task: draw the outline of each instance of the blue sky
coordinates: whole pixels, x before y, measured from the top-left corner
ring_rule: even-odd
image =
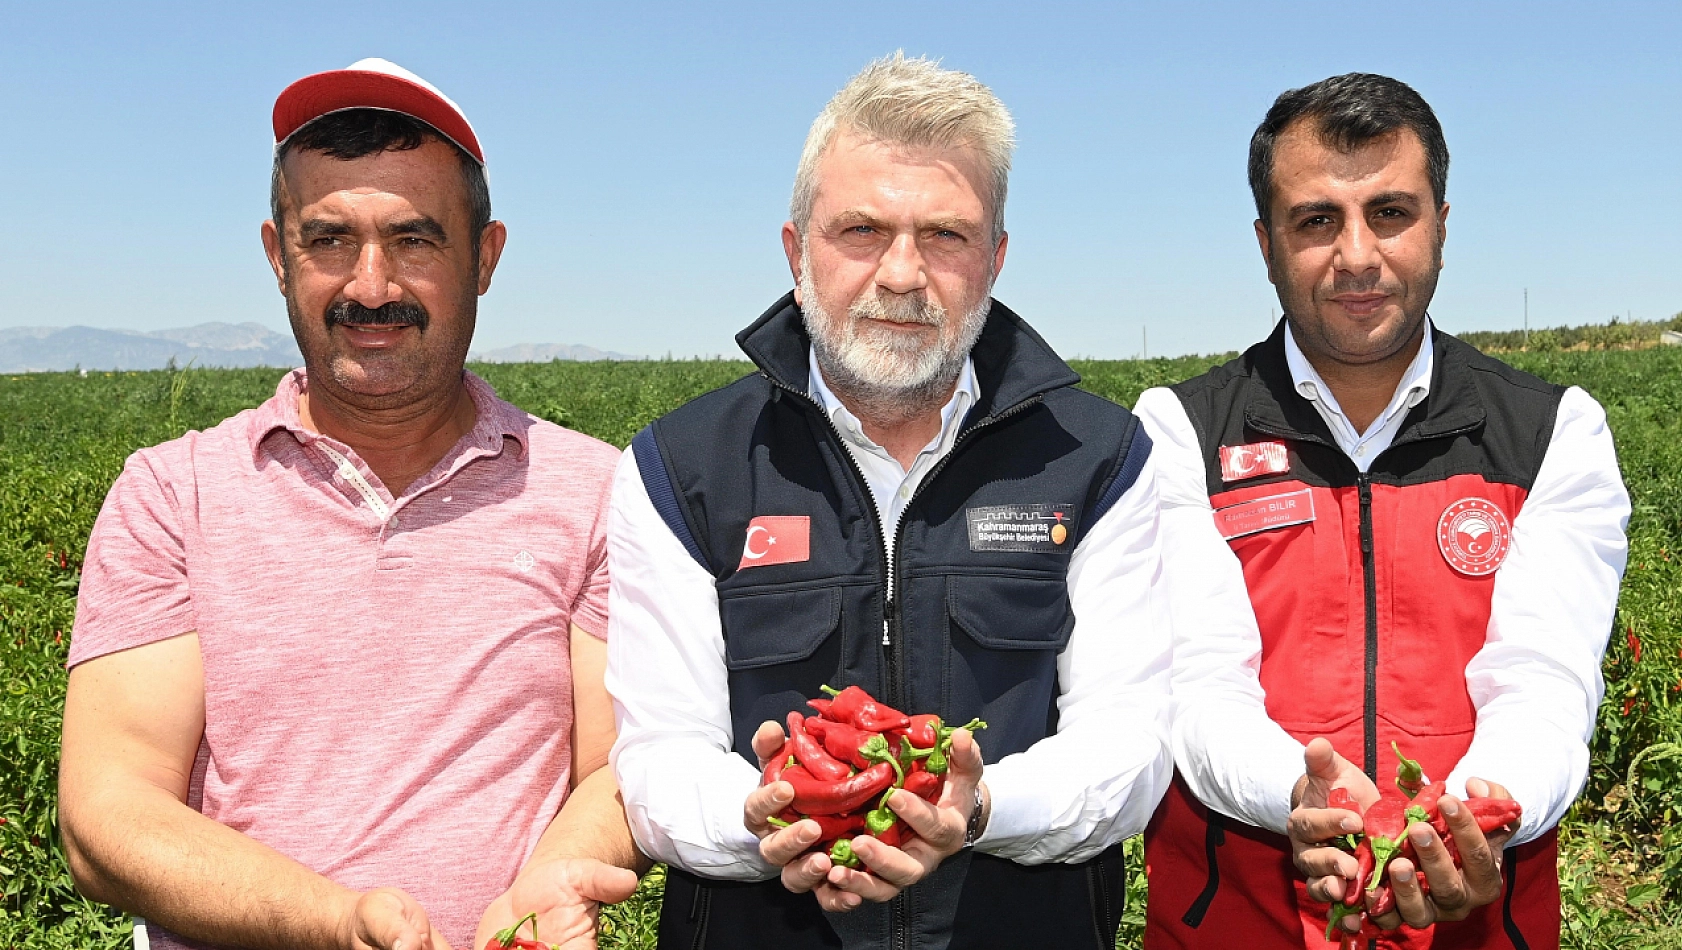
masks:
[[[1531,326],[1671,316],[1682,304],[1682,3],[1185,4],[925,3],[510,4],[409,2],[400,4],[11,4],[0,48],[0,326],[69,324],[154,329],[218,320],[285,327],[284,309],[260,252],[275,96],[292,79],[377,54],[425,75],[464,107],[486,145],[495,209],[512,234],[495,286],[482,303],[477,347],[556,341],[644,355],[735,354],[731,336],[790,286],[777,235],[805,129],[830,95],[868,59],[901,48],[976,74],[1012,108],[1020,134],[1008,214],[1011,254],[996,291],[1067,355],[1137,356],[1145,330],[1152,355],[1237,349],[1265,333],[1274,299],[1255,248],[1243,164],[1249,133],[1279,91],[1352,69],[1388,73],[1415,85],[1439,112],[1453,156],[1447,264],[1432,313],[1447,330],[1519,327],[1528,286]]]

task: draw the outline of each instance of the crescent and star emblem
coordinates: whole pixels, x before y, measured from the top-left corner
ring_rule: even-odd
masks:
[[[748,530],[744,547],[743,558],[749,560],[757,560],[767,555],[770,551],[772,545],[776,544],[777,539],[772,535],[768,529],[760,525],[754,525]],[[765,548],[755,552],[753,545],[756,532],[764,533],[766,537]]]

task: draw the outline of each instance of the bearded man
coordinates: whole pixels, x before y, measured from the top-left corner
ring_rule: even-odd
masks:
[[[898,55],[872,63],[839,92],[811,127],[782,241],[797,287],[736,338],[761,372],[685,405],[639,433],[618,469],[610,518],[611,624],[608,677],[620,732],[613,759],[639,847],[671,865],[660,932],[661,947],[1112,947],[1124,894],[1120,840],[1140,831],[1166,785],[1167,628],[1159,608],[1156,494],[1150,442],[1127,410],[1072,388],[1079,379],[1020,318],[989,295],[1007,253],[1003,214],[1013,127],[1005,107],[973,77]],[[826,685],[859,685],[900,710],[990,723],[983,741],[955,733],[949,782],[934,805],[899,790],[886,803],[918,836],[900,848],[858,836],[856,871],[809,853],[821,830],[808,819],[778,830],[766,822],[794,799],[786,781],[760,788],[760,763],[783,743],[782,721]],[[1000,521],[1031,526],[1017,533],[987,530]]]
[[[1458,868],[1430,823],[1414,822],[1406,833],[1414,852],[1384,869],[1396,903],[1372,919],[1383,935],[1361,939],[1366,948],[1557,948],[1561,926],[1554,828],[1582,786],[1602,685],[1600,669],[1627,549],[1623,532],[1630,510],[1603,410],[1584,390],[1553,385],[1484,355],[1435,328],[1427,314],[1444,260],[1448,151],[1438,118],[1417,91],[1392,78],[1357,72],[1281,93],[1251,138],[1249,169],[1259,246],[1285,315],[1269,339],[1197,379],[1143,393],[1136,409],[1162,448],[1161,482],[1175,623],[1173,744],[1179,775],[1145,838],[1151,874],[1146,948],[1328,948],[1328,904],[1359,888],[1371,904],[1379,882],[1331,842],[1364,828],[1354,811],[1326,807],[1331,788],[1345,788],[1363,808],[1384,797],[1403,804],[1395,749],[1448,785],[1439,807],[1463,862]],[[1519,826],[1482,835],[1462,796],[1516,798],[1524,811]]]
[[[460,108],[426,81],[375,58],[298,80],[275,102],[271,216],[260,232],[307,366],[283,377],[273,398],[214,427],[135,453],[111,490],[90,538],[72,642],[60,781],[60,820],[70,871],[83,894],[147,918],[154,946],[427,950],[484,945],[491,935],[534,913],[544,941],[573,950],[594,946],[597,901],[623,899],[635,888],[638,862],[606,762],[613,716],[602,678],[606,652],[605,512],[615,450],[517,410],[462,366],[507,234],[491,214],[481,144]]]

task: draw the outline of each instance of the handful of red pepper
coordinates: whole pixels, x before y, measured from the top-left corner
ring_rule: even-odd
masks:
[[[794,787],[793,803],[769,822],[782,828],[804,819],[816,820],[823,832],[810,850],[826,852],[835,865],[857,868],[861,863],[852,850],[851,838],[866,834],[897,848],[916,835],[886,804],[893,791],[901,788],[931,803],[938,801],[945,781],[952,735],[959,729],[985,729],[987,724],[977,719],[958,727],[945,726],[938,715],[906,715],[878,701],[857,685],[838,690],[823,686],[830,699],[814,699],[808,703],[819,715],[788,714],[788,736],[782,748],[767,761],[761,785],[784,780]]]
[[[1331,905],[1326,940],[1341,934],[1343,947],[1352,947],[1357,939],[1382,933],[1370,920],[1395,909],[1395,896],[1386,872],[1389,862],[1399,855],[1419,864],[1407,830],[1416,822],[1429,823],[1441,838],[1456,867],[1461,867],[1461,857],[1446,820],[1438,811],[1438,800],[1445,790],[1444,782],[1427,783],[1420,763],[1403,755],[1394,741],[1392,747],[1399,760],[1395,784],[1407,799],[1382,798],[1363,812],[1346,789],[1332,789],[1326,807],[1353,811],[1363,816],[1363,834],[1347,836],[1343,841],[1352,848],[1360,869],[1355,886],[1349,887],[1342,901]],[[1461,803],[1475,819],[1484,835],[1516,824],[1522,813],[1521,805],[1510,799],[1468,798]],[[1357,933],[1346,932],[1337,925],[1344,917],[1360,915],[1361,930]],[[1429,885],[1423,871],[1415,871],[1420,889],[1429,894]]]

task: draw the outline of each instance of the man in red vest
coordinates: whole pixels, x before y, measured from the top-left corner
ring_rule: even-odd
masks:
[[[1602,683],[1599,671],[1626,556],[1629,507],[1601,406],[1580,389],[1555,386],[1487,357],[1435,328],[1427,314],[1443,259],[1448,153],[1436,115],[1414,89],[1387,77],[1351,73],[1281,94],[1253,136],[1249,164],[1258,242],[1286,316],[1268,339],[1198,379],[1143,394],[1136,409],[1162,453],[1163,533],[1175,622],[1173,735],[1177,777],[1145,836],[1151,881],[1145,947],[1324,948],[1328,910],[1359,878],[1354,858],[1328,844],[1361,825],[1354,812],[1325,808],[1329,789],[1346,787],[1361,805],[1397,795],[1395,746],[1449,786],[1441,806],[1464,863],[1457,869],[1428,824],[1408,831],[1419,859],[1389,865],[1398,908],[1373,922],[1389,931],[1363,946],[1457,948],[1557,948],[1560,922],[1554,827],[1582,786]],[[1467,796],[1513,797],[1524,809],[1516,828],[1484,838],[1460,800]],[[1196,577],[1172,568],[1197,563]]]

